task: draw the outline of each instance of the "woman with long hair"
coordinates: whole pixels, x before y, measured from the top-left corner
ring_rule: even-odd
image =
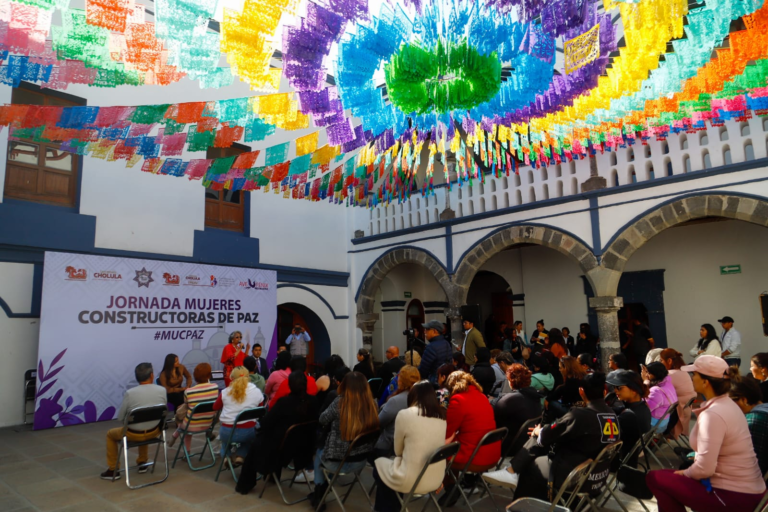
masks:
[[[563,378],[563,383],[557,387],[552,392],[548,394],[545,406],[548,410],[552,408],[552,413],[551,418],[558,418],[562,416],[576,403],[582,401],[579,390],[583,385],[587,372],[576,357],[570,356],[564,356],[560,361],[560,372]]]
[[[685,470],[666,469],[650,471],[646,477],[648,487],[656,498],[660,512],[683,512],[687,507],[693,510],[722,510],[745,511],[754,510],[765,493],[766,487],[754,450],[746,418],[737,405],[728,395],[731,385],[728,364],[719,356],[704,355],[697,358],[692,365],[682,366],[681,371],[693,373],[692,379],[695,390],[707,400],[697,412],[697,420],[690,437],[690,443],[695,453],[693,464]]]
[[[275,395],[283,382],[289,377],[291,370],[289,369],[292,357],[288,351],[278,352],[275,362],[275,368],[270,375],[265,385],[264,393],[265,393],[269,402]]]
[[[690,429],[691,407],[684,407],[691,399],[697,396],[691,378],[689,374],[679,369],[685,364],[681,353],[673,349],[668,348],[662,350],[660,354],[660,361],[667,369],[678,399],[678,406],[676,411],[677,421],[670,432],[673,438],[677,439],[679,435],[683,434],[688,437]]]
[[[338,395],[334,401],[319,417],[320,425],[330,430],[323,449],[319,449],[316,454],[314,475],[315,489],[310,498],[313,508],[317,507],[326,490],[328,485],[321,468],[321,463],[330,471],[337,471],[340,462],[344,457],[351,443],[358,435],[373,431],[379,428],[378,411],[365,375],[359,372],[353,371],[345,376],[338,388]],[[346,473],[361,471],[365,466],[368,455],[373,451],[374,442],[357,445],[350,454],[342,470]]]
[[[765,398],[761,391],[758,383],[755,379],[743,378],[739,375],[738,367],[733,366],[729,368],[729,373],[732,384],[729,393],[730,398],[736,403],[745,415],[760,468],[762,474],[768,473],[768,404],[762,402]]]
[[[237,450],[235,460],[235,466],[241,465],[255,436],[256,420],[239,423],[235,429],[234,424],[238,414],[244,410],[258,407],[264,399],[264,395],[250,380],[248,371],[245,367],[239,366],[233,369],[230,375],[230,385],[219,396],[214,404],[214,410],[222,410],[219,419],[220,423],[219,438],[221,442],[221,457],[225,456],[226,443],[234,428],[233,442],[237,442],[241,445]]]
[[[700,339],[688,353],[695,358],[701,355],[711,355],[720,356],[721,352],[721,345],[717,334],[714,327],[710,324],[703,324],[700,329]]]
[[[366,349],[362,348],[358,350],[357,356],[358,364],[354,365],[353,371],[361,373],[369,380],[374,377],[374,371],[373,364],[371,359],[370,352]]]
[[[186,428],[188,432],[198,432],[207,430],[210,426],[215,413],[198,414],[192,422],[192,413],[196,405],[200,403],[214,401],[218,398],[219,393],[218,386],[210,381],[212,377],[212,372],[211,365],[207,363],[199,363],[194,370],[194,378],[197,385],[187,388],[184,392],[184,399],[186,407],[181,409],[183,416],[180,420],[177,413],[178,428],[174,432],[168,444],[169,447],[173,446],[182,431]],[[186,446],[188,450],[190,449],[192,436],[186,436],[184,440]]]
[[[235,367],[242,366],[246,356],[250,351],[250,342],[244,349],[242,342],[242,333],[239,331],[233,331],[229,336],[229,342],[223,349],[220,361],[224,366],[224,376],[225,386],[229,387],[230,381],[230,374]]]
[[[646,401],[651,411],[652,419],[651,421],[652,425],[657,427],[660,432],[664,432],[669,422],[669,418],[662,418],[671,405],[678,402],[677,394],[668,371],[662,362],[655,362],[642,367],[641,375],[643,379],[650,387],[650,391]]]
[[[416,382],[418,382],[421,378],[419,371],[416,367],[406,365],[401,368],[398,374],[398,384],[397,391],[388,398],[378,415],[381,433],[377,442],[376,442],[374,455],[378,457],[390,457],[394,452],[395,421],[399,412],[407,408],[408,393]]]
[[[192,378],[185,366],[180,363],[177,354],[168,354],[165,358],[163,367],[159,379],[160,385],[166,389],[168,402],[173,404],[176,409],[184,403],[184,391],[192,386]],[[183,385],[186,378],[186,386]]]
[[[396,415],[394,433],[394,459],[384,457],[375,459],[374,479],[377,484],[377,488],[374,509],[378,512],[398,512],[401,507],[396,492],[409,493],[430,455],[444,444],[444,437],[446,429],[445,411],[438,403],[432,384],[425,380],[414,384],[407,394],[407,407]],[[437,490],[441,485],[445,471],[445,461],[430,466],[422,477],[415,492],[419,494],[424,494]]]
[[[569,355],[568,348],[566,344],[565,339],[561,331],[558,328],[554,328],[549,331],[548,342],[546,347],[558,360],[565,356]]]

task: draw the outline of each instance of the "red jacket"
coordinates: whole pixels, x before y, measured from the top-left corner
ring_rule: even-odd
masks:
[[[290,394],[290,389],[288,380],[286,377],[281,383],[277,391],[269,402],[269,408],[273,407],[277,401],[281,398]],[[315,379],[307,374],[307,393],[310,395],[315,396],[318,391]]]
[[[472,385],[466,392],[455,394],[450,397],[449,405],[447,411],[447,421],[446,440],[456,433],[455,441],[460,443],[460,449],[455,459],[454,464],[466,464],[482,438],[486,433],[496,428],[496,424],[493,409],[489,402],[487,397]],[[480,449],[472,463],[476,465],[491,465],[497,463],[501,455],[501,443],[497,442]]]

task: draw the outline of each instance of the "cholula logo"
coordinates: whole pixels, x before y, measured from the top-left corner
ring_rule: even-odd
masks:
[[[136,270],[136,275],[133,280],[137,282],[139,288],[143,286],[148,288],[150,283],[155,281],[152,278],[152,271],[147,271],[143,266],[142,270]]]
[[[101,271],[93,273],[93,278],[97,280],[122,280],[122,275],[115,271],[108,270],[106,271]]]
[[[66,266],[65,270],[67,274],[66,280],[87,280],[87,273],[86,269],[77,269],[71,266]]]

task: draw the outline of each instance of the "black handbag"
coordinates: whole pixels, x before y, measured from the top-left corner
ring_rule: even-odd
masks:
[[[629,466],[622,466],[618,472],[618,490],[633,497],[643,500],[648,500],[654,498],[646,483],[646,476],[647,472],[644,468],[642,469],[633,468]]]

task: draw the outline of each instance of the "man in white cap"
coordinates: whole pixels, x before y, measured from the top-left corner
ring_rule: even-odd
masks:
[[[741,361],[740,352],[741,339],[740,334],[733,326],[734,322],[733,318],[729,316],[725,316],[717,321],[721,324],[724,330],[721,336],[721,344],[722,352],[721,357],[727,362],[729,366],[740,366]]]

